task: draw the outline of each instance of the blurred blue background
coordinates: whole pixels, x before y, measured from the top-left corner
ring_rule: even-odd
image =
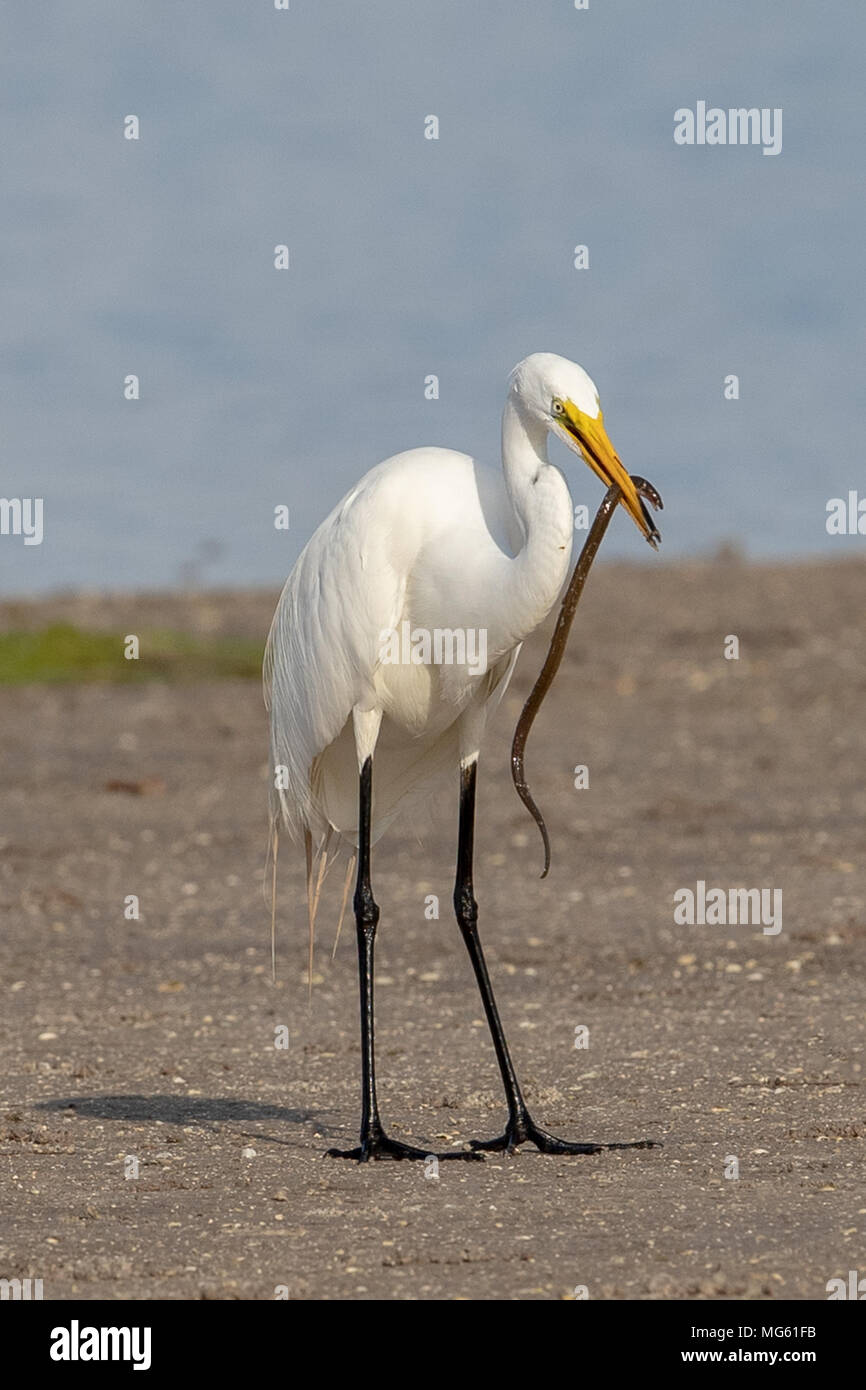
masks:
[[[4,256],[2,495],[45,497],[44,544],[0,536],[2,591],[280,583],[309,533],[359,474],[393,451],[434,442],[499,463],[499,417],[508,369],[529,351],[552,350],[581,361],[599,386],[607,427],[626,466],[651,478],[665,495],[664,555],[701,555],[733,540],[751,557],[864,553],[866,538],[826,535],[826,500],[866,486],[863,450],[864,73],[866,9],[858,0],[594,1],[582,12],[569,0],[368,0],[296,0],[282,13],[268,0],[47,1],[7,10],[4,18],[2,251]],[[719,106],[783,107],[783,152],[773,159],[754,147],[677,147],[672,113],[701,99]],[[600,484],[555,444],[577,503],[600,501]],[[623,515],[604,546],[608,555],[652,558]],[[273,508],[283,502],[292,511],[289,533],[273,529]],[[140,376],[141,400],[123,400],[126,374]],[[290,246],[291,269],[273,269],[275,244]],[[740,376],[740,400],[723,399],[725,374]],[[140,140],[123,139],[123,116],[140,117]],[[589,245],[590,269],[573,269],[575,244]],[[424,399],[426,375],[439,375],[440,400]],[[424,139],[424,116],[439,118],[440,140]]]

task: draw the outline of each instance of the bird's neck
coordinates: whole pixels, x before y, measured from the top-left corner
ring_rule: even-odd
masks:
[[[573,509],[570,495],[563,476],[547,458],[547,427],[518,406],[509,395],[503,412],[502,429],[502,457],[505,486],[524,539],[523,547],[513,562],[511,604],[516,640],[521,640],[541,622],[553,605],[568,571],[573,537]]]
[[[504,408],[502,422],[502,460],[506,486],[513,509],[520,522],[525,538],[528,533],[533,511],[533,491],[540,471],[549,464],[547,453],[547,430],[545,426],[520,408],[509,395]]]

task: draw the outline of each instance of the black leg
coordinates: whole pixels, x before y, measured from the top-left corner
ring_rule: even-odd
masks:
[[[372,757],[367,757],[360,775],[360,791],[358,869],[354,899],[359,963],[362,1066],[362,1114],[359,1146],[351,1150],[330,1149],[330,1156],[352,1158],[362,1162],[372,1159],[411,1159],[424,1161],[431,1157],[443,1160],[480,1158],[479,1154],[466,1150],[436,1154],[391,1139],[383,1129],[378,1110],[375,1073],[374,1024],[374,941],[379,918],[379,909],[374,899],[370,880],[372,797]]]
[[[474,1150],[504,1150],[508,1152],[528,1140],[544,1153],[569,1154],[594,1154],[606,1149],[649,1148],[655,1146],[652,1141],[604,1144],[567,1142],[551,1135],[536,1125],[528,1111],[519,1086],[490,982],[477,925],[478,913],[473,887],[474,828],[477,763],[473,762],[461,769],[461,783],[457,869],[454,896],[455,910],[459,927],[468,951],[479,988],[506,1094],[508,1117],[505,1133],[490,1141],[470,1141]]]

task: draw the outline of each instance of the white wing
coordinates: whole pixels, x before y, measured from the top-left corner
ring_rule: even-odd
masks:
[[[271,714],[271,757],[277,783],[272,792],[272,807],[295,836],[307,827],[317,834],[330,825],[351,839],[355,828],[358,777],[350,726],[352,707],[385,709],[374,776],[375,834],[380,834],[405,792],[459,754],[460,722],[471,723],[474,711],[502,695],[517,652],[492,653],[488,673],[471,684],[451,670],[447,700],[428,667],[381,668],[381,635],[409,618],[449,627],[483,625],[485,604],[495,595],[496,572],[519,541],[501,484],[488,479],[469,456],[432,447],[397,455],[371,470],[320,525],[300,556],[283,590],[272,623],[265,654],[265,699]],[[439,594],[442,614],[424,611]],[[445,573],[452,593],[442,597]]]

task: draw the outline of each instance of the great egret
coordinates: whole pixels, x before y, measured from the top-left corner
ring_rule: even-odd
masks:
[[[547,435],[552,432],[583,457],[653,546],[659,534],[606,434],[597,389],[582,367],[557,355],[537,352],[519,363],[510,375],[502,422],[502,476],[490,473],[465,454],[431,446],[397,454],[370,470],[320,525],[300,555],[278,601],[265,656],[265,696],[271,715],[273,853],[280,822],[306,845],[311,924],[332,838],[358,852],[354,900],[361,995],[362,1109],[359,1147],[330,1153],[357,1159],[427,1159],[429,1152],[390,1138],[380,1121],[375,1080],[372,959],[379,912],[370,884],[371,848],[393,820],[406,794],[443,769],[459,770],[460,786],[455,911],[479,987],[506,1093],[508,1118],[504,1134],[438,1158],[474,1158],[483,1150],[511,1149],[527,1140],[546,1153],[575,1154],[649,1145],[573,1143],[554,1138],[534,1123],[523,1100],[495,1002],[479,937],[472,877],[477,762],[487,719],[506,689],[522,642],[548,615],[566,579],[572,548],[573,506],[565,478],[547,458]]]

